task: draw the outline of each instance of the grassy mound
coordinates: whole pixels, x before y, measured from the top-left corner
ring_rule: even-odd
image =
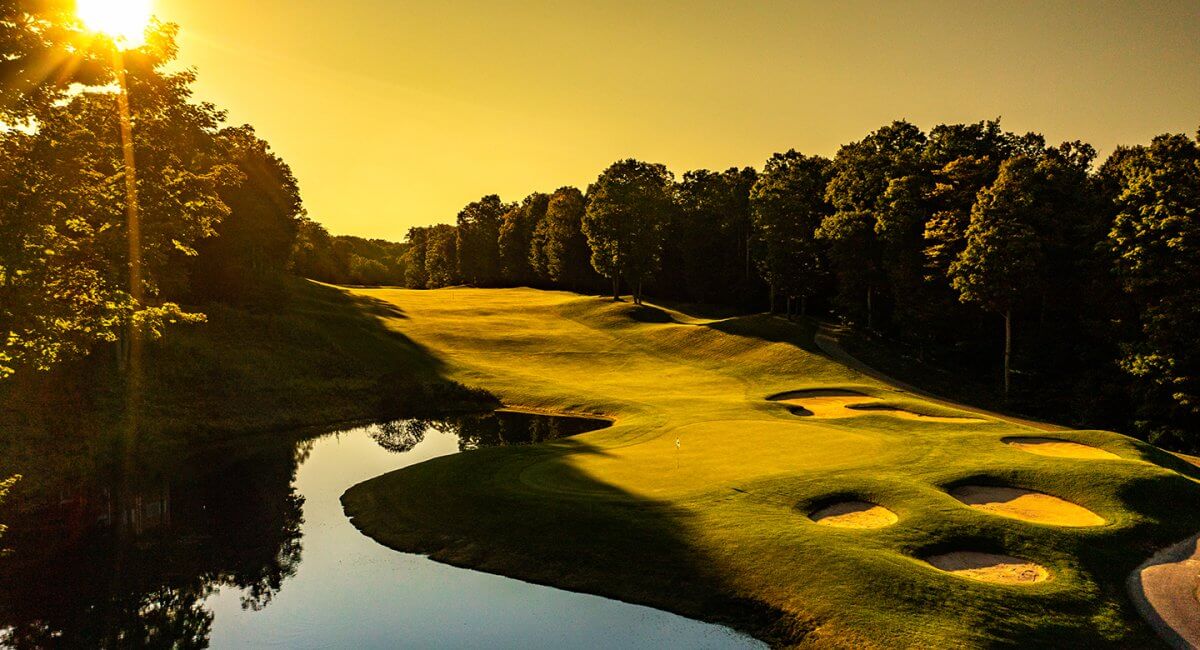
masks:
[[[397,312],[376,314],[384,326],[407,337],[434,358],[447,377],[494,392],[509,407],[611,416],[614,427],[545,445],[485,449],[433,460],[356,485],[342,497],[347,511],[365,533],[396,549],[427,553],[445,562],[649,605],[736,627],[777,644],[962,647],[1001,643],[1139,646],[1155,639],[1122,589],[1125,576],[1152,552],[1200,529],[1200,471],[1174,457],[1127,437],[1101,431],[1063,431],[1056,436],[1118,455],[1112,461],[1034,455],[1002,442],[1010,436],[1035,436],[1039,431],[997,419],[947,421],[896,418],[896,411],[868,410],[853,418],[798,418],[772,397],[795,390],[854,391],[903,411],[947,417],[969,416],[871,379],[815,352],[810,331],[766,316],[708,319],[557,292],[455,289],[434,291],[354,290],[352,295],[388,302]],[[946,493],[963,484],[1018,485],[1077,503],[1108,523],[1083,529],[1040,525],[978,511]],[[1020,558],[1045,569],[1047,580],[1019,585],[986,583],[938,570],[923,559],[960,551]],[[835,501],[867,501],[896,514],[897,524],[876,529],[822,527],[807,515]]]
[[[400,415],[426,414],[431,406],[485,408],[493,402],[483,391],[469,391],[445,378],[440,362],[397,330],[385,327],[379,318],[402,316],[395,306],[306,280],[292,279],[284,286],[285,293],[271,309],[248,310],[215,303],[188,307],[207,314],[206,324],[170,328],[165,338],[147,344],[141,428],[145,435],[172,437],[194,441]],[[0,423],[31,436],[49,430],[116,427],[127,412],[127,400],[122,373],[116,369],[111,350],[99,350],[89,358],[59,367],[52,373],[27,373],[0,385]]]

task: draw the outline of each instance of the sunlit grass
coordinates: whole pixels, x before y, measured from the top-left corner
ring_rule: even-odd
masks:
[[[930,415],[965,415],[865,377],[808,349],[811,332],[772,317],[758,316],[713,320],[560,292],[456,289],[434,291],[354,290],[395,304],[404,317],[383,317],[385,326],[404,334],[446,364],[448,377],[491,390],[509,406],[610,415],[618,420],[613,428],[546,445],[473,452],[426,463],[355,486],[344,496],[348,511],[365,532],[394,547],[515,577],[622,598],[740,627],[777,642],[820,641],[853,645],[960,647],[1006,640],[1046,644],[1067,641],[1139,645],[1153,639],[1124,595],[1124,576],[1153,550],[1200,528],[1200,510],[1177,505],[1200,502],[1197,482],[1146,460],[1171,464],[1167,456],[1131,439],[1111,433],[1075,431],[1054,434],[1114,452],[1120,460],[1049,459],[1003,444],[1003,437],[1045,433],[996,420],[948,423],[901,419],[881,412],[840,419],[800,418],[766,397],[791,389],[832,388],[860,391],[892,406]],[[964,482],[1021,486],[1080,504],[1109,522],[1101,527],[1071,528],[1029,523],[972,509],[946,492]],[[962,549],[1009,554],[1045,566],[1051,579],[1031,585],[995,585],[948,575],[922,561],[930,553]],[[805,514],[832,498],[858,499],[886,507],[900,518],[894,525],[867,531],[815,525]]]

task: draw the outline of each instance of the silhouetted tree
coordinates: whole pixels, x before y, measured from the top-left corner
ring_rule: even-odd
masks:
[[[217,137],[223,158],[236,166],[240,174],[218,188],[221,198],[230,210],[229,214],[216,228],[216,236],[201,241],[197,246],[198,254],[192,266],[191,285],[196,295],[236,302],[276,302],[282,295],[280,280],[290,258],[303,210],[298,185],[290,169],[249,126],[223,129]]]
[[[503,203],[497,195],[489,195],[464,207],[457,216],[457,252],[458,274],[462,281],[475,286],[497,286],[501,279],[501,266],[499,248],[501,216],[514,206]]]
[[[512,285],[528,284],[533,281],[534,275],[530,260],[530,253],[535,229],[541,223],[545,216],[550,197],[542,193],[533,193],[526,197],[519,206],[514,206],[502,215],[498,241],[501,270],[501,275],[505,283]]]
[[[1037,272],[1042,262],[1043,251],[1037,229],[1040,218],[1036,201],[1037,183],[1036,160],[1024,155],[1013,157],[1004,163],[994,184],[980,194],[972,213],[966,236],[966,247],[950,268],[951,284],[959,291],[961,300],[978,305],[1003,317],[1005,324],[1003,376],[1004,394],[1009,394],[1012,341],[1012,313],[1019,300],[1034,288],[1038,280]]]
[[[426,265],[427,287],[432,288],[439,288],[458,284],[461,280],[458,274],[459,262],[459,254],[457,248],[458,239],[455,227],[447,224],[439,224],[428,228],[426,252]]]
[[[1109,171],[1115,182],[1117,212],[1107,239],[1122,286],[1136,304],[1140,337],[1128,344],[1120,365],[1136,380],[1142,393],[1138,411],[1138,427],[1150,440],[1200,449],[1200,346],[1200,166],[1200,145],[1183,134],[1156,136],[1149,146],[1119,151]]]
[[[715,302],[736,302],[744,298],[741,290],[746,287],[745,254],[750,228],[750,190],[756,179],[755,170],[731,168],[723,172],[696,170],[687,172],[675,188],[676,207],[665,229],[662,271],[658,284],[670,295],[694,301]]]
[[[410,288],[423,289],[427,287],[428,279],[427,268],[428,228],[420,227],[414,227],[409,229],[407,236],[408,248],[405,254],[405,270],[404,285]]]
[[[906,121],[897,121],[870,134],[864,140],[841,147],[834,160],[833,176],[827,188],[826,198],[834,207],[834,213],[825,219],[818,231],[818,238],[827,242],[830,259],[837,276],[839,302],[847,311],[860,302],[854,296],[865,296],[866,327],[874,328],[876,320],[876,298],[882,289],[890,289],[889,269],[885,267],[884,254],[893,259],[920,255],[918,240],[920,230],[914,235],[907,218],[902,228],[881,227],[881,220],[889,211],[888,189],[893,181],[919,172],[921,154],[927,138],[919,129]],[[881,240],[878,231],[890,229],[898,234]]]
[[[555,191],[549,198],[544,218],[538,223],[531,242],[530,263],[535,273],[560,286],[576,290],[593,285],[597,277],[590,264],[590,251],[587,239],[581,228],[585,213],[585,201],[582,193],[576,187],[562,187]]]
[[[614,299],[619,299],[619,284],[622,277],[630,283],[635,303],[641,304],[643,282],[658,268],[662,244],[662,233],[672,208],[670,189],[674,178],[665,166],[628,159],[613,164],[589,187],[583,229],[592,252],[591,261],[596,271],[612,279]]]
[[[816,230],[833,209],[825,199],[825,189],[830,178],[831,164],[829,160],[818,156],[807,156],[791,150],[785,153],[772,155],[751,192],[750,199],[755,237],[761,243],[757,263],[759,272],[770,287],[770,309],[775,312],[777,294],[783,292],[789,299],[789,316],[791,298],[798,297],[801,303],[801,314],[806,313],[807,298],[817,292],[824,282],[825,267],[824,252],[815,237]]]

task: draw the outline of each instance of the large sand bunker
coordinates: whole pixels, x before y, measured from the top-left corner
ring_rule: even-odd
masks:
[[[1004,437],[1001,442],[1027,452],[1045,456],[1087,459],[1119,459],[1120,456],[1099,448],[1079,443],[1055,438],[1041,437]]]
[[[897,522],[898,518],[896,514],[886,508],[869,502],[853,500],[830,504],[811,513],[810,518],[817,524],[836,527],[865,529],[886,527]]]
[[[791,411],[796,415],[823,418],[843,418],[860,416],[876,413],[881,413],[898,418],[923,421],[958,423],[971,423],[980,422],[979,418],[959,417],[945,417],[920,414],[896,407],[880,404],[879,398],[854,391],[835,389],[814,389],[788,392],[770,397],[771,401],[779,401],[792,407]]]
[[[1064,526],[1083,527],[1104,525],[1106,520],[1086,508],[1054,496],[1020,488],[971,485],[964,485],[950,490],[951,496],[972,507],[990,513],[1032,522]]]
[[[938,569],[962,577],[986,582],[1004,584],[1030,584],[1044,581],[1049,578],[1049,571],[1040,565],[1026,560],[1005,555],[970,551],[956,551],[927,557],[926,562]]]
[[[1200,533],[1157,553],[1131,574],[1128,585],[1138,609],[1165,640],[1177,648],[1200,648]]]

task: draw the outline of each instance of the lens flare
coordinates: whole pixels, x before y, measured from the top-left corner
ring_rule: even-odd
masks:
[[[121,46],[136,47],[144,43],[145,33],[152,14],[152,0],[76,0],[76,14],[89,29],[109,36]]]

